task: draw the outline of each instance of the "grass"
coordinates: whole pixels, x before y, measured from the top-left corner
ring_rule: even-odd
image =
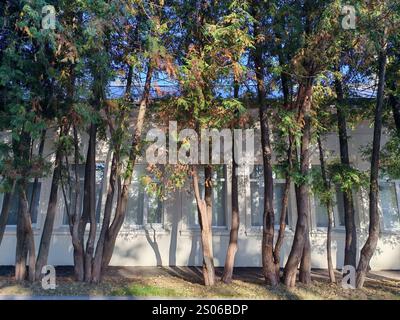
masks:
[[[64,296],[124,296],[147,297],[192,298],[225,298],[283,300],[299,300],[330,299],[347,300],[390,299],[400,300],[400,281],[384,278],[368,279],[365,288],[361,290],[345,290],[339,284],[329,284],[324,276],[314,274],[312,284],[306,287],[299,283],[295,289],[288,289],[283,285],[273,288],[265,285],[260,270],[250,272],[245,270],[238,270],[231,285],[218,281],[214,287],[205,287],[201,282],[201,276],[187,268],[182,272],[176,272],[176,270],[161,268],[133,268],[129,271],[123,268],[115,268],[106,275],[102,283],[94,284],[78,283],[73,280],[70,274],[62,274],[57,276],[57,288],[53,290],[43,290],[39,281],[33,284],[28,282],[17,283],[13,280],[12,275],[0,275],[0,295]]]
[[[145,285],[133,284],[133,285],[115,290],[111,292],[111,295],[118,296],[125,296],[152,297],[178,297],[179,293],[176,290],[168,288],[157,287],[149,285]]]

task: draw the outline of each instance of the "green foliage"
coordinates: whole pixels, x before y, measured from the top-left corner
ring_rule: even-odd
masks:
[[[382,169],[382,176],[390,177],[392,179],[400,179],[400,159],[399,155],[400,147],[400,137],[394,134],[388,141],[385,145],[381,152],[380,168]]]
[[[357,169],[352,167],[346,166],[338,162],[334,162],[329,164],[327,169],[330,180],[336,185],[340,187],[343,192],[350,192],[353,190],[357,190],[363,187],[367,187],[369,182],[368,178],[368,174]]]

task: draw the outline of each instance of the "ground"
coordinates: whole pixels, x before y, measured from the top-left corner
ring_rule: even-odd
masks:
[[[312,285],[307,287],[300,284],[294,289],[289,290],[281,284],[278,288],[272,288],[264,284],[260,268],[239,268],[235,269],[234,281],[229,285],[225,284],[220,281],[213,287],[206,287],[202,285],[201,276],[201,270],[197,268],[128,267],[110,267],[101,284],[90,284],[78,283],[73,280],[71,267],[57,267],[57,286],[55,290],[43,290],[40,282],[33,284],[27,283],[17,284],[13,279],[13,267],[1,267],[0,272],[0,298],[10,298],[10,296],[34,296],[38,297],[52,296],[63,297],[112,296],[119,297],[124,296],[139,297],[203,298],[267,299],[271,300],[302,299],[347,299],[393,299],[400,300],[400,272],[387,272],[373,273],[369,275],[364,290],[348,290],[342,289],[340,284],[341,276],[337,274],[338,284],[329,284],[326,275],[326,271],[320,270],[313,270],[312,277]],[[217,268],[217,275],[221,276],[222,269]]]

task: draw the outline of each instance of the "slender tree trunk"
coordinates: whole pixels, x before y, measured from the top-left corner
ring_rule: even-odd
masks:
[[[105,206],[103,219],[102,226],[98,242],[97,243],[95,255],[93,262],[92,281],[96,283],[101,282],[101,270],[104,246],[105,242],[106,236],[107,231],[110,225],[111,219],[113,201],[115,193],[115,186],[118,172],[119,158],[119,151],[115,149],[113,156],[109,181],[109,184]]]
[[[397,135],[400,136],[400,98],[393,95],[390,95],[389,100],[391,106],[395,124],[397,132]]]
[[[308,227],[309,213],[309,188],[305,180],[297,188],[296,197],[297,195],[297,206],[298,216],[294,238],[291,250],[288,259],[284,269],[284,282],[287,287],[295,287],[297,270],[299,263],[302,262],[301,266],[302,280],[307,283],[309,280],[310,264]],[[302,176],[306,177],[309,173],[311,129],[311,113],[312,81],[310,78],[305,84],[301,84],[298,93],[297,105],[300,106],[299,117],[299,123],[304,123],[302,131],[300,162],[300,169]]]
[[[26,243],[25,245],[27,249],[28,253],[28,265],[29,269],[28,278],[32,283],[35,279],[35,270],[36,256],[33,230],[32,227],[31,217],[29,209],[29,205],[26,193],[25,188],[20,190],[20,204],[22,205],[21,212],[24,220],[24,224],[26,236]]]
[[[131,184],[134,166],[135,165],[136,157],[140,150],[139,147],[141,137],[145,119],[147,107],[150,95],[151,82],[153,71],[153,62],[149,61],[145,84],[142,98],[140,102],[139,111],[137,119],[135,131],[131,146],[127,167],[127,173],[119,196],[116,210],[113,221],[108,229],[106,233],[106,238],[104,242],[104,245],[102,261],[102,272],[104,272],[111,259],[115,244],[119,231],[123,224],[125,217],[128,198],[128,191]]]
[[[29,212],[32,212],[33,208],[32,206],[35,205],[34,200],[39,192],[40,192],[39,187],[39,180],[36,176],[33,183],[32,192],[30,198],[31,199],[28,199],[29,208]],[[38,156],[41,157],[43,156],[44,147],[45,143],[46,135],[46,130],[42,130],[42,134],[40,140],[40,142],[38,150]],[[32,158],[33,150],[33,145],[32,143],[31,150],[31,156]]]
[[[362,248],[359,263],[357,269],[357,288],[361,288],[363,287],[369,263],[376,249],[379,237],[379,215],[378,206],[379,188],[378,184],[379,168],[379,161],[381,141],[382,125],[382,118],[386,70],[387,55],[386,48],[383,48],[379,55],[379,78],[376,109],[375,112],[373,146],[371,161],[370,188],[369,197],[369,215],[370,219],[369,226],[369,234],[366,242]]]
[[[283,244],[285,235],[286,225],[286,218],[288,209],[290,193],[291,181],[291,174],[293,167],[293,146],[294,140],[293,135],[290,131],[288,137],[287,160],[287,168],[285,178],[285,183],[281,206],[280,219],[278,235],[274,250],[274,260],[277,277],[279,280],[280,276],[280,258],[281,248]],[[281,76],[282,87],[284,102],[284,108],[291,108],[292,103],[290,95],[290,83],[291,79],[290,76],[283,72],[282,71]],[[282,53],[279,56],[279,64],[283,67],[285,63]]]
[[[21,281],[25,280],[26,276],[26,265],[27,259],[25,248],[24,249],[26,236],[25,233],[25,225],[24,227],[25,222],[24,220],[21,206],[19,206],[17,217],[16,243],[16,250],[15,273],[15,281]],[[20,202],[20,198],[18,201]],[[20,188],[20,186],[17,187]]]
[[[237,172],[238,166],[235,160],[235,140],[232,145],[232,179],[231,184],[232,188],[231,197],[232,212],[231,221],[231,226],[229,242],[226,257],[223,276],[222,277],[222,281],[226,283],[231,283],[232,279],[234,266],[235,256],[238,249],[238,233],[240,224],[239,209],[238,195],[239,191],[238,188],[239,188]],[[239,85],[235,82],[234,95],[236,100],[239,96]]]
[[[35,254],[35,249],[34,238],[29,210],[29,206],[28,201],[26,194],[26,185],[24,181],[19,182],[19,207],[17,229],[17,247],[16,254],[15,277],[17,281],[25,280],[26,274],[26,263],[28,262],[29,272],[28,275],[29,281],[35,281],[35,263],[36,259]],[[27,260],[27,253],[28,255],[28,261]]]
[[[90,138],[87,157],[85,169],[85,180],[84,202],[89,204],[87,208],[88,212],[87,214],[89,218],[89,233],[86,245],[85,256],[84,260],[85,274],[85,281],[90,282],[92,278],[92,263],[94,252],[96,233],[96,200],[95,202],[96,192],[95,188],[96,184],[96,136],[97,130],[96,125],[92,123],[90,127],[89,134]],[[86,181],[87,177],[88,181]]]
[[[309,219],[307,222],[307,227],[305,237],[305,243],[304,245],[302,257],[300,265],[299,276],[299,281],[304,284],[309,285],[311,282],[311,244],[309,232]]]
[[[212,237],[210,221],[207,210],[207,201],[202,199],[200,193],[199,184],[199,180],[197,170],[194,165],[192,168],[193,188],[197,205],[198,212],[199,216],[199,220],[201,232],[201,239],[203,255],[203,272],[204,284],[207,286],[211,286],[215,284],[215,274],[213,258],[211,245]]]
[[[15,277],[17,281],[23,281],[26,277],[26,264],[28,262],[29,272],[28,277],[30,281],[35,281],[35,250],[34,237],[29,209],[29,205],[26,193],[27,185],[28,169],[25,165],[20,172],[21,176],[16,183],[19,197],[18,201],[19,205],[17,221],[17,239],[16,252]],[[20,135],[19,141],[12,141],[15,162],[18,169],[20,167],[18,161],[30,162],[31,157],[30,149],[31,151],[32,140],[28,132],[22,131]],[[27,260],[28,254],[29,256],[28,261]]]
[[[229,242],[225,263],[223,276],[222,277],[222,281],[226,283],[231,283],[232,279],[234,266],[235,256],[238,249],[238,234],[240,223],[239,213],[238,192],[238,188],[237,165],[233,160],[232,177],[232,194],[231,192],[232,200],[232,209],[231,226]]]
[[[92,282],[97,283],[101,281],[102,272],[102,265],[103,253],[106,236],[107,231],[110,226],[112,211],[112,207],[116,188],[117,176],[120,172],[120,144],[116,144],[114,147],[113,157],[112,158],[110,175],[109,182],[102,225],[98,241],[97,242],[94,260],[93,259],[92,274]],[[127,82],[125,90],[125,100],[129,102],[131,98],[131,91],[133,75],[133,67],[128,65],[128,71]],[[110,115],[107,115],[109,122],[109,128],[112,137],[115,133],[114,128]],[[139,29],[137,27],[136,31]]]
[[[389,86],[392,92],[389,96],[389,103],[391,106],[392,111],[397,134],[400,138],[400,97],[399,95],[395,93],[397,91],[398,87],[398,82],[396,82],[397,78],[390,80]],[[395,64],[400,65],[400,54],[396,54],[396,60]]]
[[[263,223],[262,254],[263,273],[267,284],[274,286],[278,285],[278,281],[276,274],[273,253],[274,231],[273,189],[272,166],[271,161],[272,153],[270,141],[270,132],[268,120],[268,107],[266,101],[266,91],[264,81],[264,73],[263,52],[261,44],[257,44],[253,56],[255,66],[257,82],[257,88],[259,109],[259,113],[261,129],[261,137],[264,179],[264,200]],[[254,26],[254,34],[255,38],[262,33],[258,22],[256,22]]]
[[[291,176],[293,151],[293,137],[291,133],[289,136],[289,144],[288,148],[287,155],[288,168],[286,173],[284,190],[280,215],[280,221],[278,235],[274,250],[274,258],[276,273],[279,280],[280,274],[280,254],[284,239],[285,235],[286,225],[286,219],[288,208],[290,192],[291,180]]]
[[[61,177],[61,162],[62,154],[61,150],[56,150],[55,165],[52,180],[49,199],[46,216],[41,238],[38,255],[36,263],[36,278],[39,278],[43,267],[47,262],[50,246],[53,228],[56,215],[57,211],[58,195],[59,182]],[[59,130],[63,130],[62,128]]]
[[[346,233],[345,244],[344,265],[349,265],[356,266],[357,246],[357,236],[355,220],[355,213],[353,203],[353,199],[351,190],[343,191],[343,198],[345,222],[345,231]],[[338,104],[337,109],[337,116],[339,136],[340,154],[342,166],[350,167],[348,144],[347,129],[346,116],[342,105],[344,98],[342,83],[340,79],[336,79],[335,82]]]
[[[210,241],[211,256],[213,256],[213,252],[212,233],[212,200],[213,194],[212,175],[213,173],[211,164],[204,167],[204,175],[205,199],[207,211],[208,221],[208,225],[210,228],[210,237],[209,241]]]
[[[62,187],[65,205],[67,210],[70,232],[72,240],[74,265],[74,273],[76,280],[80,282],[84,280],[84,251],[82,230],[81,219],[81,214],[82,210],[81,203],[81,198],[80,177],[78,171],[78,167],[74,165],[74,183],[72,183],[71,172],[68,161],[68,157],[66,155],[66,168],[68,179],[68,185],[70,192],[70,203],[68,203],[68,198],[63,182]],[[79,163],[80,156],[79,147],[79,142],[77,129],[73,125],[74,154],[74,162]],[[74,199],[71,198],[71,191],[74,190]],[[69,205],[73,202],[73,206]]]
[[[327,257],[328,271],[331,284],[336,282],[332,260],[331,244],[333,221],[333,208],[331,199],[328,199],[326,206],[328,214],[328,218],[327,241]],[[318,136],[318,144],[320,161],[321,169],[321,173],[325,189],[330,191],[331,187],[327,177],[325,164],[323,148],[320,136]]]

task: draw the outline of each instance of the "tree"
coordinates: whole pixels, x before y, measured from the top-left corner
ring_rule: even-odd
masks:
[[[298,83],[298,87],[295,108],[298,112],[298,123],[302,130],[299,155],[297,156],[299,164],[299,176],[296,182],[296,195],[298,216],[293,244],[284,271],[284,283],[290,287],[295,285],[297,269],[300,262],[300,269],[299,280],[308,285],[311,281],[311,246],[309,236],[309,214],[310,210],[308,201],[309,187],[308,183],[310,158],[310,150],[312,134],[312,119],[313,115],[312,104],[314,80],[324,70],[326,63],[337,56],[337,50],[336,35],[338,27],[331,21],[337,21],[339,11],[336,3],[330,3],[323,1],[314,6],[307,0],[301,6],[299,21],[300,25],[299,35],[302,39],[301,48],[293,59],[293,64]]]
[[[357,268],[357,280],[356,282],[357,288],[362,288],[364,284],[366,275],[370,261],[378,244],[380,228],[380,224],[378,204],[379,190],[378,182],[382,127],[382,117],[384,104],[386,79],[387,61],[388,52],[387,51],[388,37],[395,29],[398,22],[397,10],[393,10],[392,6],[398,9],[398,3],[383,3],[371,4],[371,8],[375,14],[369,15],[364,23],[367,28],[372,25],[378,26],[378,28],[368,29],[370,33],[366,36],[372,40],[373,47],[378,56],[377,64],[378,86],[374,116],[374,130],[372,148],[370,175],[369,206],[369,232],[367,240],[362,248],[359,262]],[[382,17],[388,18],[390,22],[389,26],[380,24]]]
[[[263,224],[262,253],[263,274],[267,283],[273,286],[278,285],[278,280],[276,274],[273,257],[274,225],[273,194],[272,161],[272,152],[270,138],[270,133],[268,111],[269,107],[266,102],[266,88],[264,83],[265,73],[265,66],[263,60],[263,46],[260,37],[263,37],[262,28],[260,21],[261,17],[260,15],[262,8],[259,1],[253,1],[253,14],[254,18],[257,22],[254,23],[254,37],[256,42],[253,54],[254,65],[257,83],[257,92],[259,108],[259,115],[261,131],[261,145],[263,158],[264,186],[264,201]]]
[[[347,191],[343,192],[343,202],[345,218],[345,227],[346,233],[345,246],[344,265],[349,265],[356,266],[357,246],[357,238],[355,220],[355,213],[353,203],[352,189]],[[344,96],[342,82],[339,78],[335,78],[335,86],[337,98],[337,123],[339,135],[340,157],[342,165],[345,166],[350,167],[350,162],[348,144],[347,125],[345,109],[343,103]]]
[[[335,283],[335,277],[332,259],[331,244],[332,240],[332,229],[334,221],[333,213],[332,198],[331,194],[329,192],[331,188],[330,184],[328,180],[327,175],[325,164],[323,148],[320,136],[318,136],[318,146],[320,159],[321,171],[323,187],[327,193],[327,197],[325,197],[324,201],[327,209],[328,215],[327,243],[326,245],[328,270],[330,281],[331,283]]]
[[[229,243],[226,256],[224,268],[224,272],[221,278],[223,282],[227,283],[231,283],[232,279],[234,266],[235,256],[238,249],[238,234],[240,225],[239,206],[239,196],[238,165],[234,159],[235,149],[235,140],[232,146],[232,179],[231,184],[232,188],[231,195],[232,200],[231,207],[232,205],[231,218],[231,227],[230,232]],[[234,98],[237,99],[239,98],[239,85],[236,81],[234,87]]]

